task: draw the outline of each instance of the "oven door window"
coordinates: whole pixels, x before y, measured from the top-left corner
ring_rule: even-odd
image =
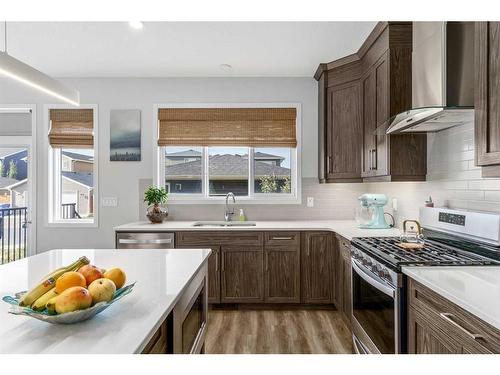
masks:
[[[352,275],[353,313],[354,317],[378,349],[382,354],[391,353],[395,353],[395,303],[394,299],[368,283],[353,269]]]

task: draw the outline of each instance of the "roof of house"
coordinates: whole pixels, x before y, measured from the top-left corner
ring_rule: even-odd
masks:
[[[0,159],[2,159],[7,156],[11,156],[16,155],[20,153],[26,153],[26,149],[20,149],[4,148],[0,148]]]
[[[93,161],[94,159],[94,157],[89,155],[82,154],[66,151],[62,151],[62,154],[74,160],[85,161]]]
[[[0,177],[0,189],[4,189],[7,188],[16,183],[19,182],[18,180],[7,177]]]
[[[194,150],[190,149],[190,150],[176,152],[167,154],[167,158],[174,157],[201,157],[202,155],[203,154],[199,151]]]
[[[248,174],[248,159],[245,155],[243,156],[227,154],[210,156],[209,161],[209,173],[211,177],[218,176],[230,176],[247,178]],[[189,162],[166,166],[166,176],[173,176],[184,177],[191,176],[201,176],[201,160],[197,160]],[[280,177],[291,176],[291,169],[256,161],[255,164],[255,177],[266,175],[273,175]]]
[[[285,158],[281,156],[275,155],[270,154],[261,152],[255,152],[254,154],[254,158],[259,159],[273,159],[284,160]]]
[[[66,178],[81,184],[84,185],[89,188],[93,188],[93,173],[83,172],[79,172],[61,171],[62,175]]]

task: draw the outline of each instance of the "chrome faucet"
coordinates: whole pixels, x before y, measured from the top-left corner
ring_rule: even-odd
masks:
[[[229,198],[231,197],[233,201],[233,205],[234,204],[236,203],[234,194],[232,192],[228,192],[225,199],[225,206],[224,219],[227,223],[228,222],[231,220],[231,216],[234,215],[234,207],[229,208]]]

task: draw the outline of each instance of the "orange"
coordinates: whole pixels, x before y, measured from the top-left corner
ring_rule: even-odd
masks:
[[[86,280],[84,276],[78,272],[70,271],[72,272],[67,272],[57,279],[56,282],[55,290],[58,295],[68,288],[77,286],[86,288]]]
[[[126,275],[124,271],[122,269],[118,268],[114,268],[107,270],[104,274],[104,278],[110,279],[115,284],[116,288],[116,289],[120,289],[125,283],[126,279]]]

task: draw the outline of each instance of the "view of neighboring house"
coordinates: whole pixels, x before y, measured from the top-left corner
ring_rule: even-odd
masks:
[[[218,154],[209,156],[209,190],[211,195],[225,195],[229,190],[236,195],[248,195],[248,155]],[[201,153],[193,150],[167,154],[165,161],[167,190],[171,193],[201,193],[202,178]],[[290,188],[291,169],[280,166],[285,158],[280,156],[257,152],[254,154],[255,166],[255,183],[254,188],[256,193],[288,193]]]
[[[0,149],[0,206],[5,207],[25,207],[26,203],[27,187],[27,175],[28,171],[27,158],[28,154],[26,149],[18,149],[6,148],[4,149]]]
[[[94,193],[93,182],[93,156],[83,154],[76,152],[62,151],[61,155],[62,171],[62,195],[61,202],[63,206],[63,212],[65,206],[74,204],[76,213],[81,217],[88,217],[93,215],[94,200],[93,191]]]

